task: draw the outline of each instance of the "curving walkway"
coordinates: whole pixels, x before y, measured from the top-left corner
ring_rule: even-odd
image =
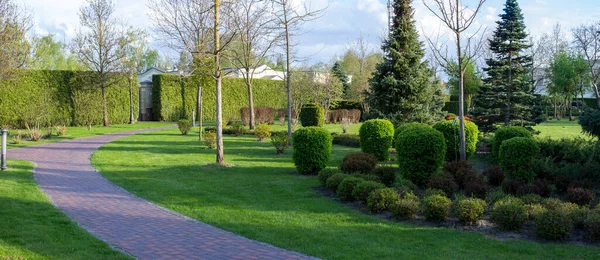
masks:
[[[36,146],[8,150],[8,158],[35,162],[35,177],[40,188],[47,194],[54,205],[64,212],[81,226],[116,248],[140,259],[309,259],[310,257],[245,238],[237,235],[180,215],[150,203],[131,194],[111,183],[93,168],[90,161],[92,154],[101,146],[116,139],[137,133],[159,130],[163,128],[154,128],[78,139]]]

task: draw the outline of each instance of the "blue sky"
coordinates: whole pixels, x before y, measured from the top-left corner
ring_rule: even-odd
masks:
[[[372,48],[378,50],[383,36],[386,31],[386,6],[387,0],[329,0],[330,4],[327,13],[319,20],[305,25],[305,33],[297,37],[299,52],[299,56],[306,57],[308,63],[313,63],[321,61],[328,62],[343,54],[350,44],[362,35],[369,43]],[[539,35],[546,32],[550,32],[555,23],[560,22],[563,27],[568,30],[583,23],[600,22],[600,5],[597,0],[520,0],[519,3],[524,12],[526,24],[532,35]],[[81,0],[17,0],[30,8],[35,15],[34,32],[42,35],[48,33],[56,34],[58,39],[68,40],[73,36],[78,25],[78,8],[85,1]],[[151,31],[151,25],[147,15],[149,11],[146,5],[147,0],[116,0],[117,16],[125,20],[130,24]],[[441,27],[439,22],[423,5],[421,0],[413,0],[416,11],[415,16],[418,29],[430,35],[437,34]],[[483,10],[477,19],[477,23],[488,27],[493,30],[496,21],[503,8],[504,0],[487,0]],[[294,0],[299,2],[310,1],[316,7],[327,5],[328,0]],[[464,5],[474,4],[474,0],[465,0]]]

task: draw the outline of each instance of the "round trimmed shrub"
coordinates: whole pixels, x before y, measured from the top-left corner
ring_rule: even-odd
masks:
[[[543,200],[543,199],[540,195],[536,194],[527,194],[523,196],[522,195],[521,200],[526,204],[540,204]]]
[[[394,136],[392,144],[394,147],[398,134],[405,130],[415,127],[426,127],[431,128],[431,126],[427,124],[423,123],[413,122],[409,122],[411,123],[405,123],[395,128],[394,132]]]
[[[360,141],[361,150],[366,153],[370,153],[374,155],[381,161],[389,160],[389,150],[392,146],[392,140],[394,133],[394,129],[393,125],[390,121],[381,119],[375,119],[364,122],[359,131]]]
[[[433,129],[435,129],[443,133],[446,141],[446,145],[447,151],[446,156],[446,160],[451,161],[456,160],[460,160],[460,126],[458,122],[455,126],[453,123],[453,120],[446,120],[433,125]],[[470,121],[464,120],[465,128],[465,132],[466,150],[467,160],[476,153],[476,148],[479,132],[478,128],[476,124]]]
[[[305,104],[301,109],[299,116],[299,118],[303,127],[323,127],[325,122],[324,108],[318,105],[314,104]]]
[[[339,169],[335,168],[326,168],[318,172],[318,178],[322,185],[325,186],[327,179],[335,174],[340,173],[342,172]]]
[[[573,226],[572,220],[568,215],[563,212],[559,211],[547,211],[542,213],[538,216],[536,220],[535,231],[538,236],[545,239],[552,240],[562,240],[568,237]]]
[[[580,229],[584,228],[586,219],[592,212],[590,209],[586,208],[578,208],[580,209],[575,209],[570,215],[571,219],[573,220],[573,224],[575,228],[579,228]]]
[[[455,211],[456,209],[456,214],[460,222],[464,225],[475,225],[483,218],[487,204],[483,200],[475,198],[470,198],[468,199],[461,200],[456,204]]]
[[[393,188],[385,188],[379,189],[371,192],[367,200],[367,205],[368,209],[375,213],[379,213],[383,211],[388,210],[395,204],[400,200],[400,196],[397,191]]]
[[[432,221],[442,221],[446,220],[447,216],[449,215],[450,209],[452,203],[450,199],[444,196],[440,195],[433,195],[426,197],[423,201],[422,206],[422,210],[423,214],[427,220]]]
[[[568,202],[564,202],[557,198],[549,198],[542,201],[542,204],[546,209],[551,210],[561,211],[566,213],[569,214],[571,213],[580,207],[576,204]]]
[[[182,135],[187,135],[192,127],[190,121],[185,119],[182,119],[177,122],[177,124],[179,129]]]
[[[496,202],[501,200],[505,198],[510,195],[505,194],[502,190],[498,190],[491,192],[486,195],[486,202],[490,205],[494,205]]]
[[[396,176],[397,168],[393,167],[383,166],[381,167],[377,167],[370,173],[373,175],[378,176],[378,177],[383,184],[389,187],[393,186],[396,180]]]
[[[531,183],[535,177],[535,173],[531,167],[535,158],[538,156],[540,148],[538,144],[534,139],[525,137],[516,137],[503,142],[500,148],[499,157],[499,162],[509,180],[510,179],[527,183]]]
[[[496,202],[492,208],[491,214],[492,220],[500,228],[506,230],[520,230],[527,218],[527,214],[523,203],[520,199],[509,196],[501,200]]]
[[[501,146],[504,141],[511,139],[515,137],[521,137],[532,138],[532,133],[523,127],[513,126],[508,126],[500,128],[496,131],[494,135],[494,139],[492,145],[492,153],[494,157],[498,158],[500,151]]]
[[[547,211],[548,210],[541,205],[542,204],[537,203],[535,204],[526,204],[525,207],[527,215],[527,219],[531,220],[535,220],[539,215]]]
[[[465,176],[469,174],[474,173],[472,170],[472,164],[466,161],[448,161],[443,164],[442,168],[443,172],[447,173],[453,176],[456,182],[460,188],[464,188],[464,184]]]
[[[435,174],[431,176],[426,187],[432,189],[436,189],[444,191],[447,195],[451,195],[458,190],[458,186],[455,181],[453,177],[449,174],[444,172],[436,174]]]
[[[350,176],[350,175],[345,174],[341,173],[338,173],[334,174],[326,180],[326,188],[330,190],[335,192],[342,181],[346,178]]]
[[[595,195],[594,191],[587,189],[575,187],[570,187],[572,188],[568,188],[567,193],[569,202],[571,202],[577,204],[581,206],[589,206],[591,202],[595,199]]]
[[[365,180],[370,181],[374,181],[380,183],[381,183],[381,181],[379,177],[375,175],[370,174],[352,173],[351,176]]]
[[[360,152],[361,153],[357,153],[346,155],[340,165],[340,169],[344,172],[349,174],[357,172],[364,173],[370,173],[377,166],[378,160],[373,154]]]
[[[263,141],[267,138],[271,136],[271,126],[266,123],[264,123],[256,126],[256,127],[254,130],[255,136],[257,137],[258,141]]]
[[[600,240],[600,214],[596,213],[591,213],[593,214],[589,214],[585,220],[584,224],[585,236],[592,241],[596,241]]]
[[[401,173],[407,179],[418,185],[423,185],[428,181],[430,176],[438,170],[444,161],[446,150],[445,141],[442,133],[434,129],[427,127],[415,127],[402,131],[398,136],[396,142],[397,159]]]
[[[332,137],[328,131],[322,128],[316,127],[307,127],[296,130],[293,135],[293,160],[298,171],[302,174],[316,174],[321,170],[325,168],[330,159],[332,148]]]
[[[464,190],[466,194],[472,197],[482,198],[481,199],[485,198],[487,193],[487,189],[484,180],[482,176],[476,173],[472,173],[468,175],[465,178]]]
[[[504,173],[500,167],[494,166],[492,167],[487,169],[482,172],[483,175],[487,177],[488,182],[490,185],[499,186],[504,180]]]
[[[337,188],[336,193],[339,198],[344,201],[352,201],[354,198],[352,193],[358,183],[365,181],[362,179],[350,176],[346,178],[339,184]]]
[[[352,192],[352,196],[353,196],[355,200],[359,201],[361,204],[365,205],[367,204],[367,200],[370,194],[374,191],[379,189],[383,189],[386,187],[383,184],[378,182],[365,180],[365,181],[360,182],[357,184]]]
[[[394,216],[400,220],[404,220],[413,219],[419,209],[420,205],[419,198],[411,193],[406,193],[399,201],[391,206],[391,211]]]

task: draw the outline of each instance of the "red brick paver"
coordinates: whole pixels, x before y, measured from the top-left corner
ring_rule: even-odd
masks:
[[[134,196],[114,185],[94,170],[90,162],[91,155],[101,146],[116,139],[137,133],[159,129],[148,129],[98,136],[23,148],[8,150],[8,158],[35,162],[35,177],[40,188],[47,194],[54,205],[64,212],[81,226],[111,245],[140,259],[310,259],[310,257],[245,238],[189,218],[184,217]]]

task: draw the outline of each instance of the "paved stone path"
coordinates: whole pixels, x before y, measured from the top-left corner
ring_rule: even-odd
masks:
[[[121,189],[96,172],[90,161],[92,154],[101,146],[116,139],[137,133],[158,130],[158,129],[140,130],[78,139],[42,145],[8,150],[8,158],[26,160],[35,162],[35,177],[40,188],[47,194],[54,205],[64,212],[81,226],[113,246],[139,259],[309,259],[310,257],[251,240],[200,222],[182,216],[143,200]]]

